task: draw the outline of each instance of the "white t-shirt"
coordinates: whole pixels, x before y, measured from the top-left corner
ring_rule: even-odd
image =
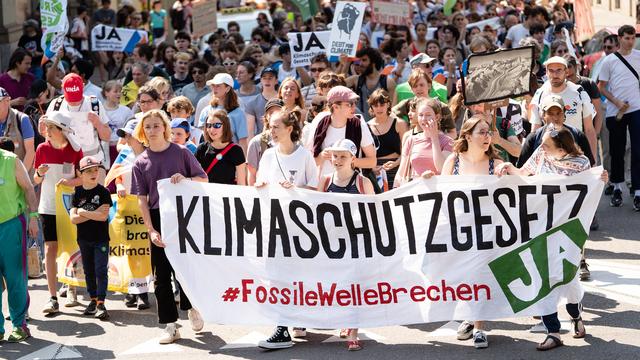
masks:
[[[525,28],[523,24],[516,24],[509,29],[507,33],[506,39],[511,40],[511,47],[516,48],[520,47],[520,41],[525,38],[530,36],[529,29]]]
[[[627,101],[630,105],[626,113],[640,110],[640,87],[638,79],[632,73],[623,62],[619,60],[614,54],[610,54],[603,60],[599,74],[599,80],[607,81],[608,90],[613,96],[622,101]],[[640,50],[633,49],[631,53],[627,56],[623,56],[639,75],[640,73]],[[612,117],[616,115],[618,111],[617,107],[609,101],[607,101],[606,113],[606,117]]]
[[[595,109],[587,92],[583,89],[579,91],[580,86],[570,82],[566,82],[566,89],[560,93],[552,93],[551,86],[548,80],[537,90],[532,99],[530,104],[531,110],[531,117],[530,122],[533,124],[543,124],[543,118],[542,105],[546,96],[553,94],[561,96],[565,104],[565,123],[578,129],[583,131],[583,119],[591,115],[593,117],[595,114]]]
[[[321,146],[322,149],[328,148],[340,140],[345,139],[346,133],[346,126],[340,128],[336,128],[330,125],[327,130],[326,136]],[[306,140],[305,147],[313,153],[314,134],[318,125],[324,116],[320,117],[323,113],[326,117],[327,112],[323,112],[317,115],[309,126],[308,124],[309,130],[308,135]],[[373,137],[364,119],[360,116],[358,116],[361,122],[360,126],[361,128],[361,136],[360,149],[373,144]],[[320,168],[320,176],[329,175],[334,171],[330,161],[324,160]]]
[[[275,147],[265,150],[260,161],[257,176],[257,182],[264,182],[268,184],[277,184],[281,181],[286,180],[298,187],[307,186],[317,188],[318,180],[318,170],[314,159],[312,153],[302,146],[298,146],[296,150],[291,154],[287,155],[283,154]]]
[[[105,166],[108,167],[109,158],[103,152],[101,143],[97,132],[86,116],[92,109],[90,97],[84,96],[82,103],[78,106],[70,106],[65,99],[63,100],[58,111],[65,113],[83,113],[82,119],[74,118],[71,123],[71,128],[74,132],[73,136],[81,148],[85,156],[93,156],[100,161],[105,161]],[[105,109],[101,102],[98,100],[99,115],[101,124],[109,124],[109,118]],[[58,99],[55,99],[49,103],[46,113],[49,114],[54,111],[55,105]]]
[[[118,142],[119,138],[116,132],[118,128],[123,128],[128,120],[133,119],[134,115],[132,111],[129,107],[122,105],[118,105],[117,109],[110,110],[106,110],[107,115],[109,119],[109,126],[112,132],[110,141],[113,143]]]
[[[297,79],[297,72],[295,67],[292,67],[290,71],[286,71],[283,66],[280,66],[278,70],[278,82],[281,83],[288,77],[293,77],[291,78]]]

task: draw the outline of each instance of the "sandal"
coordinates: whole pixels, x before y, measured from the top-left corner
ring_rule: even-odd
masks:
[[[359,340],[349,340],[347,341],[348,351],[358,351],[362,349],[362,348],[361,344]]]
[[[571,319],[572,326],[573,324],[574,333],[573,338],[584,338],[586,335],[586,329],[584,325],[583,321],[581,317],[577,317],[579,318]]]
[[[537,350],[541,351],[545,351],[550,350],[557,347],[563,346],[563,342],[558,338],[556,337],[551,335],[547,335],[543,342],[539,343],[536,348]],[[547,340],[551,340],[550,344]]]
[[[348,337],[349,333],[350,330],[348,329],[341,329],[339,333],[339,337],[344,339]]]

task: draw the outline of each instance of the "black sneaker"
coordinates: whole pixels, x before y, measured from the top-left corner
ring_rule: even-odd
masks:
[[[293,346],[289,332],[287,327],[282,326],[278,326],[273,334],[269,339],[260,341],[258,345],[260,348],[267,349],[279,349],[288,348]]]
[[[125,297],[125,306],[129,308],[133,308],[137,306],[138,299],[138,295],[132,294],[127,294]]]
[[[97,305],[97,310],[95,314],[95,318],[97,318],[101,320],[105,320],[109,319],[109,315],[104,303],[101,303]]]
[[[579,275],[581,281],[585,281],[590,279],[590,272],[588,268],[588,266],[585,260],[581,260],[580,264]]]
[[[623,201],[622,198],[622,191],[618,189],[614,189],[610,203],[610,205],[613,207],[619,207],[621,206]]]
[[[87,307],[85,309],[83,313],[85,315],[92,315],[96,314],[97,311],[96,306],[97,308],[97,304],[96,300],[91,300]]]
[[[640,196],[634,196],[633,202],[634,210],[638,212],[639,210],[640,212]]]
[[[140,301],[137,306],[138,310],[143,310],[148,309],[150,308],[150,304],[149,300],[148,295],[149,294],[146,293],[138,295],[138,297]]]
[[[597,231],[599,228],[599,224],[598,220],[596,216],[595,215],[590,226],[590,230],[593,231]]]
[[[611,184],[609,184],[605,187],[604,192],[604,194],[608,196],[612,195],[614,188],[615,187]]]

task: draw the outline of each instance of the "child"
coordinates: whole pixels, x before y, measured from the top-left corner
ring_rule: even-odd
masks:
[[[355,144],[349,139],[338,140],[333,146],[325,149],[326,151],[331,153],[331,163],[334,169],[333,173],[327,176],[323,176],[319,184],[318,191],[329,192],[359,194],[366,194],[371,195],[375,194],[373,186],[370,180],[362,175],[354,169],[353,162],[356,158],[357,148]],[[348,351],[355,351],[363,349],[357,335],[359,329],[342,329],[340,332],[340,338],[347,338]]]
[[[112,204],[110,193],[107,189],[98,183],[99,168],[103,167],[101,162],[90,156],[81,159],[79,167],[82,185],[75,188],[75,192],[72,198],[72,207],[70,211],[71,222],[77,225],[77,239],[81,254],[87,289],[92,300],[84,311],[84,315],[93,315],[100,320],[106,320],[110,317],[104,304],[108,281],[109,231],[108,219],[110,208]]]
[[[184,146],[191,151],[192,154],[195,154],[197,147],[191,142],[190,137],[190,132],[191,128],[187,119],[183,118],[174,118],[171,122],[171,142]]]
[[[45,127],[47,141],[39,145],[36,150],[34,166],[35,171],[33,179],[35,185],[41,185],[40,200],[38,210],[40,217],[45,245],[45,264],[47,283],[50,297],[42,312],[51,316],[59,311],[58,299],[56,295],[57,279],[57,271],[56,260],[58,248],[57,243],[56,213],[55,202],[55,188],[58,183],[68,186],[79,186],[81,182],[77,175],[77,169],[83,154],[78,144],[68,135],[71,131],[70,126],[71,118],[63,113],[59,112],[53,112],[44,116],[40,120]],[[69,307],[78,305],[75,287],[70,287],[67,296],[68,302],[65,306]]]
[[[194,112],[194,108],[191,102],[188,97],[182,96],[178,96],[171,99],[167,104],[167,111],[171,115],[171,119],[175,119],[180,118],[187,119],[190,125],[193,125],[194,118],[193,116]],[[202,138],[203,134],[202,130],[196,127],[193,127],[190,132],[191,138],[190,140],[196,145],[202,142]]]

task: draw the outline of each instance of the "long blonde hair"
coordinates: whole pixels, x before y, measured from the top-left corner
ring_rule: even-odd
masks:
[[[142,117],[140,121],[136,126],[132,134],[136,139],[147,147],[149,146],[149,143],[144,132],[144,122],[149,119],[154,118],[159,118],[162,120],[164,128],[164,139],[169,143],[171,136],[171,128],[169,118],[163,110],[154,109],[146,112]]]

